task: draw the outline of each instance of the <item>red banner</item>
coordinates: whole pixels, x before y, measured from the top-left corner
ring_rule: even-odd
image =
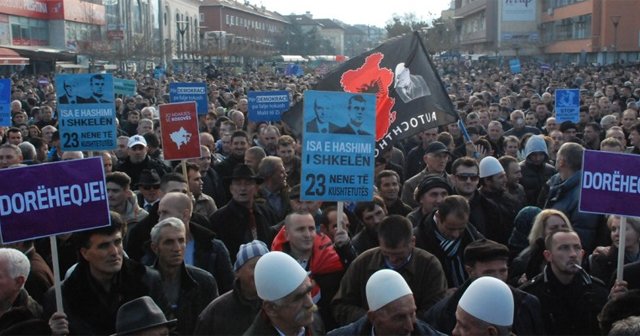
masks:
[[[47,19],[50,11],[48,8],[51,4],[46,0],[0,0],[0,11],[1,13],[40,19]]]
[[[195,102],[182,102],[178,103],[164,104],[159,106],[160,120],[160,125],[162,132],[162,139],[164,158],[166,160],[179,160],[200,157],[200,149],[199,132],[197,111]]]

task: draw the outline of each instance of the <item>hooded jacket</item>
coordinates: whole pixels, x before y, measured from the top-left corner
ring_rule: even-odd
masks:
[[[522,175],[520,183],[524,188],[526,195],[526,205],[537,206],[537,200],[541,190],[550,177],[556,173],[556,169],[551,165],[547,163],[549,157],[546,143],[541,136],[531,136],[525,146],[524,154],[526,159],[522,162],[520,164]],[[541,165],[534,165],[529,159],[529,154],[543,152],[545,156],[545,162]]]

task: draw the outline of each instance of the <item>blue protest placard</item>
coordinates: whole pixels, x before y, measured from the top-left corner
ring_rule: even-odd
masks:
[[[0,231],[3,244],[44,237],[57,234],[79,231],[110,225],[110,220],[107,191],[105,186],[103,165],[101,156],[85,159],[64,161],[0,170],[0,180],[13,182],[4,184],[0,191]]]
[[[317,201],[367,201],[372,199],[373,195],[375,157],[375,120],[376,98],[375,94],[355,94],[343,92],[306,91],[304,98],[304,111],[301,188],[301,199]]]
[[[521,64],[519,59],[511,59],[510,61],[509,59],[509,64],[511,73],[520,73],[521,71]]]
[[[10,109],[11,95],[11,79],[0,79],[0,126],[12,126],[12,117]]]
[[[248,94],[248,117],[250,121],[281,121],[281,113],[289,109],[289,95],[287,91],[250,91]]]
[[[137,91],[137,82],[134,80],[129,80],[118,78],[113,78],[114,86],[114,93],[122,95],[131,97],[136,95]]]
[[[117,136],[116,123],[116,113],[114,101],[113,78],[111,74],[76,74],[72,75],[56,75],[56,91],[58,99],[59,126],[61,147],[63,151],[98,151],[115,149]]]
[[[636,205],[640,203],[640,175],[637,168],[640,164],[640,156],[634,154],[616,153],[590,150],[586,150],[583,157],[583,167],[579,208],[583,212],[640,217],[640,208]]]
[[[207,88],[206,83],[170,83],[169,91],[170,95],[170,103],[195,101],[197,106],[197,111],[198,115],[202,115],[207,114],[208,110]]]
[[[575,123],[579,122],[580,98],[580,93],[579,89],[556,89],[555,92],[555,104],[556,122],[559,124],[565,121],[571,121]]]

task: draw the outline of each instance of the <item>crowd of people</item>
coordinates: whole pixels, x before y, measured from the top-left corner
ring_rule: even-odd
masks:
[[[142,74],[116,74],[138,82],[136,97],[113,97],[118,125],[117,149],[108,152],[61,151],[54,77],[12,77],[11,127],[0,127],[0,169],[102,156],[112,226],[57,236],[63,311],[57,311],[51,249],[48,238],[4,245],[0,250],[0,334],[63,334],[327,335],[485,335],[631,335],[640,333],[640,218],[628,218],[625,242],[624,279],[617,279],[620,217],[581,212],[578,207],[584,149],[640,154],[640,66],[583,67],[558,65],[549,69],[534,63],[523,63],[521,73],[514,74],[504,65],[450,61],[436,62],[438,72],[468,134],[468,139],[458,123],[425,129],[382,152],[375,160],[375,196],[370,201],[345,204],[342,214],[336,203],[301,200],[301,136],[289,125],[279,122],[254,122],[248,118],[248,91],[287,90],[294,105],[322,78],[311,75],[295,77],[256,73],[217,76],[168,74],[160,78]],[[209,111],[200,117],[200,157],[181,164],[163,159],[158,106],[169,101],[168,84],[172,82],[207,82]],[[554,90],[571,87],[580,91],[579,122],[555,121]]]

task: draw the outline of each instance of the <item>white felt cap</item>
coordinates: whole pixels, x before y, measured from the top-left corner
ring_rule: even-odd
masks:
[[[285,297],[295,291],[303,282],[307,277],[307,272],[301,267],[299,263],[286,253],[275,251],[263,255],[258,261],[255,267],[254,274],[256,288],[258,296],[265,301],[275,301]]]
[[[480,161],[479,168],[479,177],[482,178],[495,175],[504,172],[503,168],[499,161],[495,157],[487,156]]]
[[[412,294],[412,291],[402,276],[396,271],[388,269],[383,269],[374,273],[367,282],[366,287],[366,293],[368,306],[370,311],[375,311],[396,300],[407,295]]]
[[[512,326],[514,313],[514,304],[513,295],[509,287],[502,281],[493,277],[486,276],[477,279],[469,286],[460,299],[458,306],[466,312],[476,318],[492,325],[501,326]]]

